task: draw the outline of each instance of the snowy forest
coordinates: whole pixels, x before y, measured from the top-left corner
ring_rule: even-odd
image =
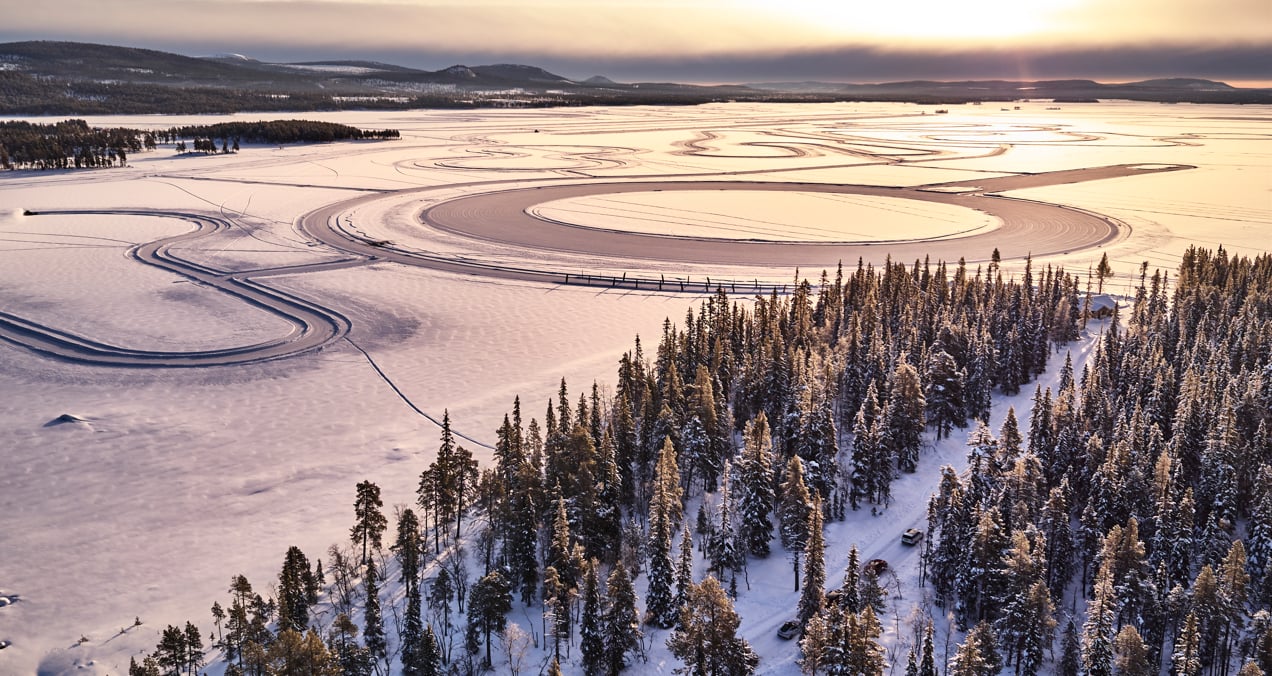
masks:
[[[670,653],[686,675],[749,674],[762,667],[762,656],[741,636],[735,602],[750,590],[749,567],[766,558],[789,560],[790,607],[801,672],[811,675],[1015,676],[1252,676],[1272,673],[1272,258],[1247,259],[1193,247],[1173,275],[1142,267],[1134,294],[1106,320],[1086,316],[1095,280],[1049,267],[1007,276],[995,262],[981,268],[920,261],[823,273],[818,283],[800,282],[791,295],[734,300],[721,289],[677,325],[668,320],[651,355],[638,339],[620,359],[613,389],[596,384],[572,394],[564,380],[538,416],[516,400],[499,428],[491,466],[481,466],[443,418],[440,446],[412,496],[383,496],[371,480],[355,485],[350,537],[318,556],[290,547],[276,579],[252,582],[237,574],[204,620],[166,628],[154,652],[134,658],[129,676],[202,673],[372,675],[639,672],[653,649]],[[841,585],[827,569],[825,527],[853,512],[889,510],[896,480],[915,471],[940,476],[920,542],[922,592],[906,590],[915,613],[887,601],[900,593],[852,549]],[[994,396],[1032,390],[1032,409],[992,430],[987,422]],[[953,436],[967,437],[967,469],[935,466],[930,445]],[[1075,369],[1065,347],[1079,340],[1095,341],[1091,357]],[[1054,360],[1062,362],[1057,389],[1029,386]],[[527,628],[508,619],[522,610],[537,620]],[[386,512],[385,497],[411,505]],[[888,614],[899,634],[885,640]]]
[[[72,119],[52,124],[44,124],[21,121],[0,121],[0,170],[38,170],[100,168],[127,165],[128,154],[154,150],[158,143],[172,143],[178,152],[183,153],[188,149],[183,139],[192,139],[193,152],[209,153],[239,151],[241,142],[276,144],[360,140],[386,140],[400,138],[400,132],[394,129],[364,130],[341,124],[304,120],[283,120],[248,122],[228,122],[209,125],[175,127],[155,132],[124,128],[92,128],[84,120]]]

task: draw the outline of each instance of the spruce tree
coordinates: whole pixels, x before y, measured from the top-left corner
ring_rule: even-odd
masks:
[[[1174,651],[1171,657],[1171,668],[1170,672],[1172,676],[1200,676],[1203,666],[1201,656],[1200,643],[1201,637],[1196,614],[1190,612],[1186,617],[1179,636],[1174,645]]]
[[[680,606],[685,602],[688,588],[693,582],[693,545],[688,523],[683,524],[678,566],[676,572],[675,605],[678,614]]]
[[[1106,569],[1100,573],[1096,582],[1094,595],[1087,605],[1087,620],[1083,627],[1082,648],[1082,673],[1086,676],[1113,676],[1113,664],[1112,643],[1115,636],[1116,600],[1111,571]]]
[[[1061,646],[1061,657],[1057,669],[1058,676],[1078,676],[1082,671],[1082,651],[1079,639],[1079,633],[1073,621],[1069,619],[1062,637]]]
[[[718,577],[723,578],[726,571],[739,571],[745,561],[745,552],[739,547],[735,521],[734,510],[729,477],[729,465],[726,460],[719,498],[718,520],[709,545],[709,551],[713,569]]]
[[[937,676],[937,669],[935,665],[934,630],[932,622],[929,620],[926,624],[924,631],[918,671],[918,676]]]
[[[474,627],[484,636],[485,646],[484,664],[488,667],[492,664],[490,634],[502,631],[506,624],[506,615],[511,609],[511,588],[498,571],[492,571],[473,585],[468,611],[470,627]]]
[[[620,672],[628,663],[628,657],[641,656],[641,631],[635,589],[623,563],[620,559],[616,564],[607,581],[607,596],[602,622],[602,629],[604,637],[604,672],[612,676]]]
[[[789,551],[799,551],[803,549],[807,536],[808,513],[811,508],[811,499],[803,478],[802,464],[797,456],[792,456],[787,464],[785,477],[780,490],[781,497],[778,510],[779,514],[781,543]]]
[[[648,623],[663,628],[669,627],[676,621],[677,611],[674,591],[675,579],[671,540],[673,525],[682,519],[683,510],[675,450],[670,439],[666,439],[660,454],[655,476],[655,489],[650,509],[648,552],[649,556],[649,573],[646,602]]]
[[[399,562],[400,577],[406,602],[405,616],[401,626],[399,642],[403,676],[421,676],[426,670],[425,640],[420,583],[423,544],[420,536],[418,520],[412,510],[404,508],[399,519],[396,541],[393,548]]]
[[[387,643],[383,628],[379,595],[377,566],[372,562],[366,568],[366,573],[364,579],[365,586],[364,627],[363,631],[364,643],[371,664],[376,666],[377,674],[379,671],[378,664],[387,660]]]
[[[843,583],[840,589],[839,602],[846,612],[859,613],[862,608],[860,592],[861,568],[859,551],[855,542],[850,548],[844,574]]]
[[[282,569],[279,575],[278,594],[278,622],[279,630],[291,629],[302,633],[308,628],[310,600],[310,595],[307,582],[312,576],[308,560],[298,547],[292,546],[287,551]]]
[[[823,618],[823,614],[819,612],[810,618],[804,628],[800,644],[802,656],[798,661],[802,674],[806,676],[816,676],[827,673],[828,663],[828,651],[832,636],[832,630]]]
[[[922,440],[922,432],[926,425],[925,409],[926,402],[917,371],[907,361],[907,355],[901,355],[893,372],[891,389],[888,401],[885,407],[884,433],[887,446],[902,472],[912,472],[916,471]]]
[[[760,558],[768,557],[774,527],[771,518],[775,498],[770,437],[767,419],[761,411],[755,419],[749,422],[744,433],[745,442],[742,457],[738,466],[739,481],[737,486],[739,510],[738,535],[742,545],[750,555]]]
[[[433,630],[431,625],[425,625],[423,638],[417,661],[417,676],[440,676],[443,672],[443,665],[442,652],[436,635]]]
[[[825,544],[822,528],[823,523],[820,498],[816,498],[808,516],[807,537],[804,552],[804,584],[798,605],[798,618],[801,624],[805,626],[812,617],[820,612],[824,604],[825,568],[824,562]]]
[[[580,623],[580,650],[584,672],[596,674],[602,673],[605,655],[604,633],[602,625],[602,605],[597,568],[599,564],[594,558],[586,567],[582,595],[583,605]]]

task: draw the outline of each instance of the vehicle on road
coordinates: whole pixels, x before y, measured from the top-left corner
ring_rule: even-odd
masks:
[[[798,620],[791,619],[785,622],[780,626],[777,632],[777,636],[783,640],[790,640],[794,638],[798,635],[801,628]]]
[[[917,529],[912,528],[906,530],[901,537],[902,544],[910,546],[916,545],[923,537],[924,533]]]
[[[869,572],[877,576],[878,576],[887,571],[889,565],[887,561],[882,559],[870,559],[863,567],[863,572]]]

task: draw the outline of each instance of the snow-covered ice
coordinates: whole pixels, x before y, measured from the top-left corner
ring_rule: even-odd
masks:
[[[367,354],[412,404],[437,417],[448,408],[457,431],[485,445],[517,393],[528,416],[539,416],[563,375],[575,396],[594,381],[611,384],[618,359],[638,332],[651,350],[665,316],[679,322],[699,298],[501,281],[380,263],[276,276],[261,282],[337,310],[352,321],[349,339],[304,356],[248,365],[184,370],[121,369],[61,363],[0,342],[0,515],[0,642],[0,673],[121,673],[132,654],[153,649],[160,628],[192,620],[207,628],[211,602],[223,598],[231,575],[243,573],[261,590],[269,587],[290,544],[316,555],[347,536],[355,483],[367,478],[381,486],[387,504],[406,503],[437,446],[438,427],[412,410],[368,362]],[[754,105],[537,110],[305,113],[302,117],[403,131],[398,142],[246,147],[236,156],[176,156],[170,147],[130,156],[130,168],[84,172],[0,174],[0,309],[96,338],[144,348],[219,348],[253,343],[280,330],[273,316],[126,257],[129,247],[188,228],[177,220],[109,215],[21,216],[24,209],[146,209],[208,212],[236,223],[230,235],[200,239],[174,249],[182,257],[228,272],[337,260],[343,254],[310,243],[294,225],[301,215],[326,204],[373,192],[439,186],[436,198],[493,189],[489,182],[645,178],[791,180],[907,186],[1112,164],[1191,164],[1192,170],[1016,191],[1010,194],[1104,213],[1131,225],[1130,235],[1110,245],[1037,261],[1085,271],[1107,252],[1117,274],[1105,288],[1123,294],[1142,261],[1172,270],[1190,242],[1250,255],[1266,250],[1271,219],[1272,106],[1243,106],[1236,120],[1230,107],[1117,103],[1009,112],[966,106],[936,117],[904,104]],[[922,591],[913,586],[915,555],[895,542],[896,534],[920,520],[939,464],[962,462],[965,441],[957,434],[924,456],[920,472],[897,481],[893,506],[878,518],[862,511],[827,527],[829,583],[838,584],[849,544],[890,562],[903,584],[902,614]],[[743,633],[763,656],[763,673],[794,673],[795,643],[778,641],[774,630],[794,609],[788,561],[778,556],[750,567],[751,588],[738,601]],[[421,201],[366,209],[368,232],[408,233]],[[206,121],[198,116],[90,117],[89,124],[157,129]],[[656,206],[701,223],[714,206],[685,199]],[[594,203],[582,202],[570,219],[598,228],[617,225]],[[676,664],[661,644],[666,632],[652,632],[649,671],[669,672]],[[1009,404],[1026,416],[1031,388],[1018,397],[997,400],[991,426],[996,431]],[[887,616],[890,645],[900,645],[906,628]],[[88,422],[45,426],[67,412]],[[292,117],[244,113],[215,120]],[[795,271],[771,269],[767,277],[789,280]],[[489,453],[478,443],[464,442],[482,459]]]

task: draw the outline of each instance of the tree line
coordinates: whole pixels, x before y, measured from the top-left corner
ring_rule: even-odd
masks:
[[[92,128],[83,120],[67,120],[51,124],[11,121],[0,122],[0,169],[58,169],[124,166],[130,153],[154,149],[156,142],[153,133],[123,128]]]
[[[1055,668],[1062,676],[1152,675],[1167,661],[1176,676],[1226,676],[1235,663],[1249,676],[1272,668],[1272,469],[1268,431],[1272,407],[1272,256],[1247,260],[1195,249],[1186,254],[1172,294],[1165,276],[1142,277],[1129,322],[1114,316],[1080,377],[1066,362],[1057,394],[1036,390],[1027,430],[1010,410],[996,436],[986,426],[992,392],[1015,393],[1045,370],[1051,352],[1080,335],[1091,282],[1050,267],[1005,280],[996,263],[980,269],[919,261],[824,274],[817,288],[802,280],[791,297],[766,296],[744,305],[720,290],[677,326],[666,321],[655,353],[647,357],[639,339],[621,358],[612,397],[595,385],[573,400],[564,380],[540,417],[526,418],[519,397],[497,431],[493,466],[482,468],[456,440],[445,415],[437,457],[421,473],[413,507],[396,513],[396,536],[384,555],[389,520],[374,482],[358,483],[349,545],[329,548],[326,568],[289,549],[273,598],[264,598],[239,576],[232,581],[228,610],[214,604],[215,641],[230,674],[294,673],[297,663],[322,674],[473,673],[491,668],[496,644],[515,673],[522,668],[529,638],[507,615],[516,605],[537,610],[550,673],[573,659],[588,673],[616,674],[645,658],[645,628],[667,630],[666,647],[692,674],[747,674],[761,658],[739,635],[733,599],[746,592],[748,562],[782,553],[790,558],[804,673],[881,676],[888,667],[879,615],[890,612],[877,568],[861,566],[854,548],[841,585],[828,593],[823,526],[855,509],[888,510],[893,480],[920,466],[927,432],[941,439],[972,420],[967,473],[942,468],[922,555],[924,584],[931,584],[937,608],[924,608],[908,640],[907,676],[992,676],[1007,667],[1031,676],[1050,658],[1065,605],[1085,599],[1086,612],[1068,615]],[[935,653],[932,613],[944,611],[966,638],[948,659]],[[395,574],[403,594],[386,612],[384,582]],[[134,676],[164,673],[153,655],[133,669]],[[632,581],[646,575],[643,599]]]
[[[305,120],[270,120],[272,121],[228,122],[205,125],[174,127],[160,133],[164,139],[171,140],[191,138],[220,139],[233,139],[249,142],[275,144],[372,139],[382,140],[400,138],[400,131],[392,129],[365,130],[343,124]]]
[[[158,143],[171,143],[180,154],[188,151],[185,139],[193,139],[190,148],[194,153],[239,152],[241,141],[276,144],[307,142],[327,142],[364,139],[383,140],[400,138],[399,130],[364,130],[341,124],[301,120],[285,120],[219,123],[212,125],[176,127],[157,132],[123,128],[92,128],[83,120],[68,120],[51,124],[16,121],[0,122],[0,169],[71,169],[125,166],[130,153],[154,150]]]

